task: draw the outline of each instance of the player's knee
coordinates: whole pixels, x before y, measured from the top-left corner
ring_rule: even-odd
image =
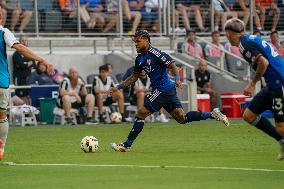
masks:
[[[243,114],[243,117],[244,121],[245,121],[251,124],[252,123],[254,122],[257,117],[252,114],[251,114],[247,111],[246,110]]]
[[[284,123],[276,123],[276,131],[282,136],[284,136]]]
[[[180,124],[185,124],[186,123],[185,116],[183,115],[179,115],[176,119],[176,121]]]
[[[6,120],[7,118],[6,112],[1,111],[0,114],[0,120]]]

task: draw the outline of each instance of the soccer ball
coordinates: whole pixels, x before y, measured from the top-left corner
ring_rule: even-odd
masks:
[[[81,146],[80,144],[81,150],[82,150],[86,153],[95,152],[97,151],[99,146],[98,141],[98,139],[96,137],[92,136],[85,136],[81,141]]]
[[[122,120],[122,115],[118,112],[113,112],[111,115],[111,121],[114,123],[120,123]]]

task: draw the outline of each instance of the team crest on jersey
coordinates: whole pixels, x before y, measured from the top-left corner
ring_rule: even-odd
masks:
[[[247,58],[251,58],[251,54],[252,55],[250,51],[247,51],[245,55]]]
[[[152,62],[151,59],[147,59],[147,64],[150,65],[151,65]]]

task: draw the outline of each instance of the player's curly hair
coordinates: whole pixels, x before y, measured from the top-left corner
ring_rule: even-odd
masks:
[[[235,18],[231,18],[233,19],[229,19],[225,24],[225,31],[232,31],[237,33],[241,33],[244,32],[245,28],[244,23],[242,20]]]
[[[148,39],[149,43],[151,43],[150,40],[150,35],[147,30],[137,30],[133,36],[133,38],[138,37],[144,37]]]

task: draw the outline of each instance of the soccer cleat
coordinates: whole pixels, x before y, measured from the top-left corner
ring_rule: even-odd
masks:
[[[122,152],[126,152],[130,151],[130,148],[128,147],[129,148],[125,147],[123,143],[118,144],[114,143],[111,143],[110,146],[114,151]]]
[[[1,161],[3,157],[3,152],[4,154],[3,150],[3,147],[4,143],[2,139],[0,139],[0,161]]]
[[[278,156],[278,160],[281,160],[279,161],[284,160],[284,139],[282,139],[279,141],[280,147],[280,152]]]
[[[222,114],[220,110],[218,108],[214,108],[212,112],[211,116],[217,120],[217,121],[221,121],[226,125],[224,126],[229,126],[229,121],[226,115]]]

